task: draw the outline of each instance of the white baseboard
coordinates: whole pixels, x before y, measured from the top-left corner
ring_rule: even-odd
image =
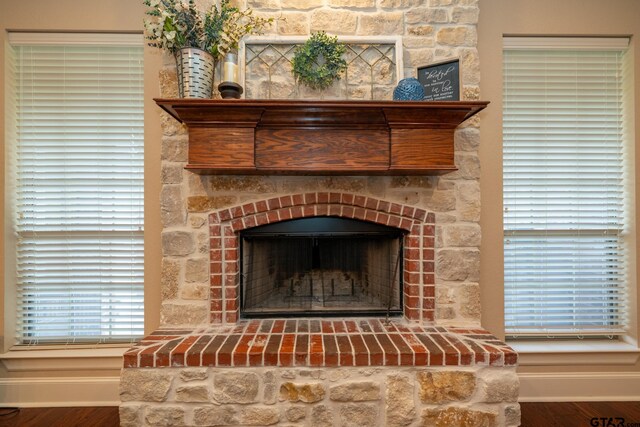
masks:
[[[119,375],[108,377],[50,377],[28,378],[8,378],[0,379],[0,407],[66,407],[89,406],[119,406]],[[640,372],[627,372],[619,373],[596,372],[592,373],[520,373],[520,402],[596,401],[640,401]]]
[[[119,393],[119,376],[111,377],[50,377],[28,378],[8,378],[0,379],[0,406],[5,407],[68,407],[91,406],[119,406],[120,402]]]
[[[519,402],[551,402],[574,401],[640,401],[640,372],[628,372],[614,373],[610,372],[576,373],[550,373],[519,373],[520,383],[520,393]]]

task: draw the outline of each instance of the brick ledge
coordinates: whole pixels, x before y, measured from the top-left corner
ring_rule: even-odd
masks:
[[[234,366],[247,367],[276,366],[339,367],[346,366],[516,366],[518,353],[482,328],[431,327],[412,324],[400,319],[354,319],[350,320],[322,319],[269,319],[241,321],[234,325],[206,327],[191,329],[160,329],[148,336],[124,354],[124,368]]]

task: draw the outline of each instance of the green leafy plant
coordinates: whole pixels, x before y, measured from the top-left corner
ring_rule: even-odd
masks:
[[[150,8],[145,12],[148,17],[144,22],[147,37],[150,46],[166,50],[174,54],[180,49],[190,47],[199,48],[212,54],[216,59],[220,59],[228,52],[237,48],[242,37],[249,34],[259,34],[275,20],[271,18],[262,18],[253,16],[253,11],[249,9],[242,11],[238,8],[230,5],[230,0],[221,0],[219,9],[214,3],[209,10],[203,12],[197,9],[194,0],[183,1],[175,0],[144,0],[144,4]]]
[[[292,64],[292,72],[296,80],[315,90],[322,90],[328,88],[336,80],[340,79],[340,75],[347,69],[347,65],[346,60],[342,57],[346,51],[346,47],[342,44],[338,42],[337,36],[329,36],[323,31],[314,34],[302,45],[296,48]]]

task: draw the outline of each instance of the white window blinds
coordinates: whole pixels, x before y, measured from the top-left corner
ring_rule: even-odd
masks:
[[[143,41],[141,35],[54,35],[11,33],[10,40],[13,59],[12,84],[15,135],[9,181],[14,188],[13,213],[16,247],[17,336],[19,343],[27,344],[53,342],[100,342],[129,341],[143,334]]]
[[[626,39],[599,39],[594,48],[588,39],[540,39],[546,46],[542,47],[534,39],[505,39],[504,60],[503,131],[505,329],[508,336],[609,336],[624,333],[627,327],[626,226],[625,207],[624,66]]]

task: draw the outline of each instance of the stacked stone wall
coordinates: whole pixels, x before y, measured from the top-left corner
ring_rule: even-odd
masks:
[[[435,213],[436,226],[435,257],[435,323],[440,325],[477,326],[480,322],[479,264],[480,228],[479,156],[479,122],[477,118],[470,119],[455,132],[455,159],[458,171],[440,176],[363,177],[339,176],[201,176],[185,171],[188,141],[185,129],[173,119],[163,113],[162,163],[161,176],[162,240],[161,325],[202,325],[210,322],[211,288],[209,281],[209,239],[208,214],[215,210],[271,197],[279,197],[297,193],[325,191],[347,192],[420,208]],[[402,35],[405,76],[416,76],[416,67],[457,56],[461,59],[463,99],[476,100],[479,95],[479,73],[476,25],[479,11],[477,0],[247,0],[235,2],[243,7],[252,7],[257,15],[285,17],[267,32],[273,35],[307,35],[320,29],[336,35]],[[175,65],[169,57],[160,77],[162,97],[176,97]]]
[[[519,426],[520,412],[517,402],[518,380],[514,367],[483,367],[426,369],[420,368],[370,368],[306,369],[234,368],[198,368],[132,369],[125,370],[121,382],[121,397],[120,418],[122,426],[266,426],[273,425],[326,427],[341,426],[385,426],[389,427],[412,426]]]

